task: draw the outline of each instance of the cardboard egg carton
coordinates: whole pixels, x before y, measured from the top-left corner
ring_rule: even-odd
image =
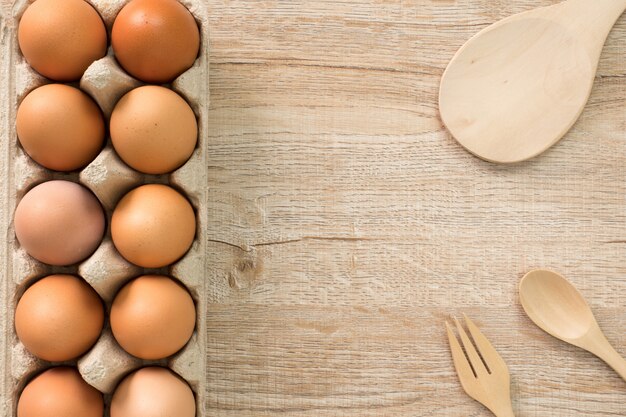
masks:
[[[155,176],[138,173],[123,163],[112,148],[109,140],[99,156],[80,172],[66,173],[52,172],[38,165],[20,148],[15,129],[16,111],[21,100],[32,90],[51,81],[40,76],[26,63],[19,50],[17,32],[19,20],[30,0],[16,0],[10,15],[0,16],[0,79],[2,107],[0,114],[0,173],[4,179],[0,195],[0,221],[4,239],[0,239],[0,260],[3,270],[0,298],[3,305],[0,320],[0,346],[4,351],[4,359],[0,361],[0,368],[4,371],[0,381],[0,416],[15,416],[17,403],[21,390],[31,377],[48,367],[58,365],[43,361],[31,355],[17,339],[13,323],[16,304],[27,287],[37,279],[52,273],[68,273],[81,275],[102,296],[108,312],[112,301],[119,288],[132,278],[145,273],[159,273],[174,276],[187,286],[196,304],[197,319],[195,332],[188,344],[172,357],[158,361],[144,361],[129,355],[115,341],[107,321],[103,332],[93,348],[80,358],[68,363],[77,366],[84,379],[103,393],[107,402],[119,381],[132,370],[150,364],[166,365],[188,381],[196,396],[198,417],[205,417],[206,391],[206,301],[205,277],[207,273],[206,244],[207,196],[207,123],[209,100],[208,77],[208,52],[209,48],[207,8],[201,0],[180,0],[196,18],[201,34],[200,53],[195,65],[171,83],[171,88],[187,99],[198,119],[198,144],[190,160],[176,171],[168,175]],[[98,249],[86,260],[77,265],[65,267],[53,267],[36,261],[21,248],[15,237],[12,221],[15,208],[25,193],[35,185],[51,179],[64,179],[78,182],[91,189],[101,202],[109,222],[116,203],[128,190],[145,183],[166,183],[184,193],[196,210],[197,229],[196,238],[189,252],[174,265],[156,270],[147,270],[130,264],[115,249],[108,230]],[[80,82],[81,89],[91,95],[101,108],[107,121],[117,100],[128,91],[143,84],[126,74],[117,63],[110,47],[106,56],[95,62],[88,68]],[[109,33],[116,15],[127,0],[88,0],[102,16]]]

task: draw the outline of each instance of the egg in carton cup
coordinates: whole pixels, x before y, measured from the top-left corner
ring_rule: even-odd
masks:
[[[26,95],[34,89],[50,82],[32,69],[21,54],[17,39],[18,24],[30,1],[16,0],[10,13],[0,17],[2,108],[0,115],[0,173],[4,179],[1,193],[0,222],[5,239],[0,239],[3,273],[0,294],[3,308],[0,320],[0,345],[4,350],[4,360],[0,361],[3,372],[0,381],[0,415],[15,416],[20,391],[32,377],[48,367],[59,365],[44,361],[32,355],[17,338],[14,325],[14,314],[17,302],[28,286],[41,277],[54,273],[76,274],[85,279],[104,300],[108,312],[116,293],[128,280],[145,273],[158,273],[175,277],[186,286],[196,304],[196,327],[190,340],[180,351],[168,358],[156,361],[141,360],[125,352],[116,341],[107,322],[97,342],[86,354],[68,364],[76,365],[84,380],[104,394],[111,394],[122,378],[135,369],[152,364],[167,366],[186,380],[195,393],[198,417],[206,416],[206,321],[207,232],[207,125],[209,101],[208,74],[208,12],[202,0],[180,0],[194,17],[201,33],[199,54],[193,66],[173,81],[169,87],[185,98],[195,113],[198,125],[198,140],[190,160],[169,175],[144,175],[127,166],[115,153],[108,137],[106,146],[91,163],[79,172],[63,173],[50,171],[35,163],[22,149],[17,138],[15,124],[17,108]],[[157,270],[147,270],[129,263],[117,252],[108,230],[96,251],[80,264],[66,267],[55,267],[41,263],[27,254],[16,239],[12,220],[16,206],[27,191],[36,185],[52,179],[63,179],[77,182],[91,189],[101,202],[109,224],[114,207],[126,192],[144,183],[168,183],[187,197],[194,208],[197,228],[194,242],[188,252],[174,264]],[[119,66],[109,46],[106,56],[91,65],[80,80],[80,87],[97,102],[107,121],[117,101],[129,91],[144,84],[130,76]],[[87,0],[101,15],[109,34],[117,13],[128,2],[120,0]]]

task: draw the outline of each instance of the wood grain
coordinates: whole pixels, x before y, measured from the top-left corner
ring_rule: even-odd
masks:
[[[440,76],[455,51],[475,32],[511,14],[557,2],[552,0],[208,0],[211,16],[211,91],[209,173],[210,206],[208,212],[211,301],[207,313],[208,415],[216,417],[325,417],[490,416],[489,412],[464,394],[454,371],[442,322],[451,314],[468,313],[508,363],[512,377],[513,408],[521,417],[626,416],[626,384],[599,359],[545,335],[526,318],[518,302],[517,285],[522,275],[533,267],[552,267],[565,275],[585,294],[609,340],[626,356],[626,111],[626,18],[622,17],[610,34],[600,62],[592,96],[580,120],[559,144],[529,162],[503,167],[486,163],[464,152],[441,126],[436,100]]]
[[[442,322],[450,314],[469,313],[500,352],[512,370],[514,409],[521,416],[626,416],[626,384],[598,359],[547,336],[527,319],[518,303],[517,286],[522,275],[533,267],[552,267],[567,275],[585,293],[610,341],[626,356],[626,267],[624,263],[626,211],[626,19],[621,18],[608,38],[591,98],[581,119],[563,141],[538,158],[508,168],[489,164],[465,153],[441,126],[436,100],[440,76],[452,55],[473,33],[505,16],[556,1],[419,0],[353,1],[230,1],[210,1],[212,21],[209,214],[212,303],[208,312],[208,414],[218,417],[489,416],[488,412],[464,394],[454,372]]]

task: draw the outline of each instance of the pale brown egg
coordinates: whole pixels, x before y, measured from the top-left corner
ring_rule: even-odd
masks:
[[[188,291],[179,283],[165,276],[153,275],[139,276],[125,285],[116,296],[111,307],[110,320],[113,335],[123,349],[134,356],[144,359],[159,359],[167,357],[179,351],[188,341],[192,335],[195,325],[196,316],[194,303]]]
[[[183,98],[171,90],[160,86],[144,86],[132,90],[121,98],[113,110],[110,121],[110,131],[112,143],[119,156],[131,167],[141,172],[151,174],[162,174],[171,172],[185,163],[191,155],[195,147],[197,139],[197,124],[195,116],[191,108]]]
[[[159,367],[145,367],[130,374],[120,383],[113,395],[110,410],[110,417],[194,417],[196,412],[195,398],[189,385],[177,375],[168,369]]]
[[[19,141],[26,152],[31,158],[46,168],[59,171],[71,171],[84,167],[96,157],[101,149],[104,140],[105,130],[102,114],[96,103],[86,94],[76,88],[61,84],[49,84],[35,89],[26,96],[18,108],[16,119],[16,128]]]
[[[102,301],[93,288],[81,278],[70,275],[50,275],[36,282],[27,289],[18,302],[15,314],[15,329],[18,337],[27,350],[36,356],[45,360],[57,362],[75,359],[87,351],[97,340],[102,330],[104,319],[104,311]]]
[[[111,225],[111,231],[113,243],[122,256],[136,265],[147,268],[159,268],[170,264],[182,257],[190,247],[194,239],[196,226],[195,215],[192,206],[186,198],[169,186],[158,184],[149,184],[133,189],[122,198],[116,207],[112,216]]]
[[[18,40],[21,51],[28,63],[38,72],[44,76],[57,81],[71,81],[78,80],[92,62],[101,58],[105,55],[107,46],[107,38],[105,26],[98,12],[88,3],[82,0],[37,0],[28,7],[20,20],[18,32]]]
[[[104,404],[102,394],[96,389],[85,382],[75,368],[67,367],[55,367],[47,370],[37,376],[26,385],[19,398],[17,409],[17,417],[103,417]]]
[[[54,180],[37,185],[26,194],[19,203],[16,209],[14,219],[15,234],[20,244],[33,258],[48,264],[61,266],[74,264],[86,258],[97,248],[103,236],[105,229],[105,219],[103,210],[97,198],[86,188],[73,182],[60,180]]]
[[[134,77],[149,83],[168,83],[192,66],[198,54],[200,37],[198,27],[191,13],[181,4],[175,0],[131,0],[118,14],[113,25],[111,37],[112,46],[116,57],[121,66]]]

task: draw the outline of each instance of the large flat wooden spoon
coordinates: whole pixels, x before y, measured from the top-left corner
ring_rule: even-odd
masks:
[[[611,29],[619,17],[626,9],[626,0],[569,0],[558,4],[529,11],[506,18],[482,30],[461,47],[449,64],[443,75],[440,88],[439,103],[442,120],[455,139],[470,152],[483,159],[499,163],[514,163],[534,157],[549,148],[565,135],[579,117],[589,97],[603,45]]]

